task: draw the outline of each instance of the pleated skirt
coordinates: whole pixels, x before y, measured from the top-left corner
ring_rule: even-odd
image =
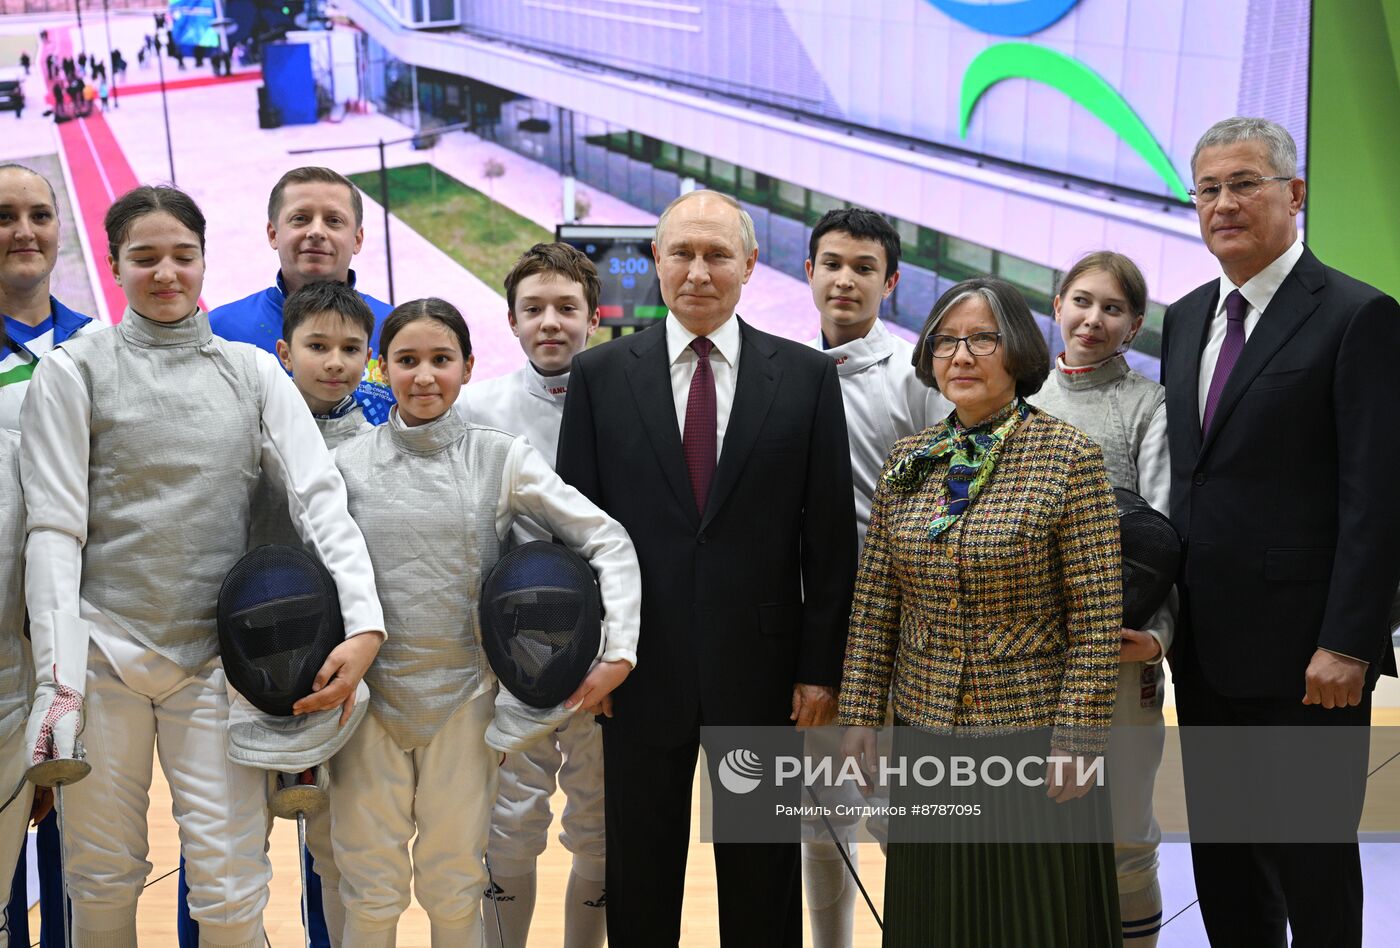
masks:
[[[926,816],[892,815],[886,869],[883,945],[887,948],[1103,948],[1122,945],[1110,812],[1105,792],[1064,804],[1058,842],[1004,841],[1037,838],[1024,832],[1025,822],[1043,818],[1044,808],[1028,794],[995,794],[980,817],[932,822]],[[895,753],[918,752],[923,735],[906,727],[895,735]],[[897,806],[927,799],[927,794],[904,792],[892,787],[891,803]]]

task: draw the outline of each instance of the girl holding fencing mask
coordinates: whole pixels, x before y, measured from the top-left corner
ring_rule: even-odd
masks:
[[[374,696],[370,714],[331,763],[332,839],[346,913],[344,948],[385,948],[394,944],[398,919],[410,901],[410,887],[429,916],[434,947],[481,944],[481,899],[489,880],[484,860],[497,784],[498,747],[523,746],[502,742],[495,676],[487,662],[478,610],[483,581],[499,558],[516,517],[528,517],[585,559],[597,575],[605,614],[598,659],[564,708],[581,713],[606,710],[609,694],[635,665],[641,581],[634,549],[623,528],[562,480],[525,438],[464,422],[452,406],[474,367],[470,335],[463,317],[448,302],[429,298],[400,304],[384,322],[380,338],[381,359],[397,404],[387,423],[340,446],[334,456],[347,484],[350,511],[367,535],[390,636],[367,678]],[[537,734],[541,738],[561,722],[555,720]]]
[[[117,326],[69,341],[40,362],[22,410],[21,472],[28,516],[26,584],[38,685],[27,736],[33,762],[86,755],[92,774],[66,790],[72,818],[64,828],[75,943],[88,948],[129,948],[136,945],[136,901],[149,870],[145,818],[155,750],[171,789],[188,869],[190,914],[201,924],[201,944],[246,948],[260,945],[270,869],[265,852],[264,777],[225,759],[228,695],[218,653],[214,608],[222,578],[246,550],[251,490],[264,466],[281,478],[296,510],[298,530],[336,580],[348,635],[321,670],[319,692],[297,704],[300,713],[345,703],[379,648],[383,626],[363,537],[346,512],[344,486],[294,385],[271,354],[214,337],[199,303],[205,269],[203,215],[191,197],[172,187],[140,187],[121,196],[107,212],[108,264],[128,303]]]

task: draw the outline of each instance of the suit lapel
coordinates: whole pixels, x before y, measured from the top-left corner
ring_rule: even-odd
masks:
[[[1319,300],[1315,294],[1322,285],[1322,266],[1306,249],[1303,255],[1282,283],[1248,339],[1221,394],[1210,431],[1205,433],[1200,458],[1204,457],[1248,387],[1276,353],[1298,330],[1317,308]]]
[[[701,525],[702,529],[710,523],[734,487],[754,445],[779,387],[781,370],[774,360],[776,349],[770,340],[753,330],[740,319],[739,324],[742,338],[738,378],[720,456]]]
[[[664,321],[654,327],[632,336],[629,344],[634,357],[628,365],[627,375],[648,439],[671,490],[691,521],[698,522],[693,493],[685,466],[680,433],[677,422],[667,349]]]
[[[1205,294],[1205,304],[1178,310],[1179,324],[1172,327],[1174,337],[1172,341],[1174,357],[1170,360],[1169,378],[1163,380],[1167,388],[1169,398],[1174,394],[1189,404],[1189,412],[1185,415],[1193,422],[1186,427],[1191,448],[1198,458],[1202,443],[1202,435],[1199,422],[1201,408],[1198,382],[1201,359],[1211,320],[1218,304],[1219,284],[1217,279],[1214,292]]]

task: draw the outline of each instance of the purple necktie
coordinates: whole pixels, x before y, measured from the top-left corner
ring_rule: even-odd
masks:
[[[714,345],[707,337],[699,336],[689,344],[697,356],[686,407],[683,440],[683,451],[698,513],[704,513],[717,458],[716,405],[715,382],[709,357]]]
[[[1227,323],[1226,334],[1219,352],[1213,376],[1208,391],[1202,423],[1202,434],[1208,433],[1223,390],[1245,344],[1245,329],[1244,322],[1248,304],[1239,290],[1233,290],[1227,297],[1225,303]]]

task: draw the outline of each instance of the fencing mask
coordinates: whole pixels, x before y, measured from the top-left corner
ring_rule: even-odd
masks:
[[[601,597],[595,574],[583,558],[561,545],[538,541],[523,544],[500,558],[482,584],[480,603],[482,644],[492,668],[503,687],[497,698],[496,717],[487,734],[487,743],[503,751],[516,750],[529,745],[565,721],[571,712],[561,705],[579,686],[599,656],[602,637]]]
[[[1182,541],[1169,519],[1146,502],[1138,493],[1122,488],[1114,488],[1118,511],[1122,554],[1123,624],[1126,628],[1141,630],[1167,598],[1178,576],[1182,552]]]
[[[217,622],[223,668],[228,681],[237,694],[230,706],[228,757],[235,762],[262,769],[295,773],[324,763],[349,739],[368,707],[368,688],[361,682],[350,722],[339,727],[340,708],[293,716],[293,704],[311,693],[315,676],[333,649],[345,639],[343,622],[335,583],[320,562],[304,549],[266,544],[245,555],[228,573],[219,592]]]

